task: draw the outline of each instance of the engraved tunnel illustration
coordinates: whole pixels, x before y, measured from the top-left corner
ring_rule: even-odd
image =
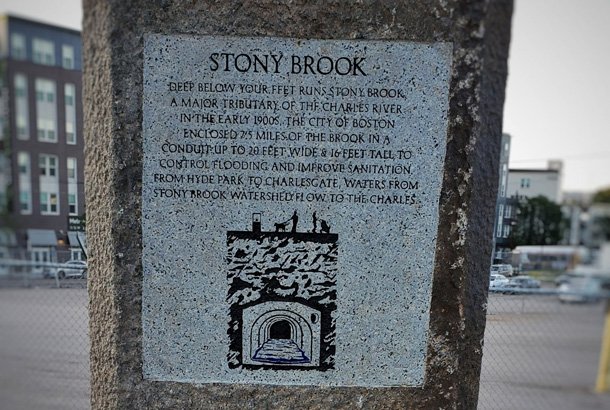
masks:
[[[308,232],[292,231],[298,220],[297,211],[291,211],[280,217],[273,232],[262,230],[260,213],[252,213],[252,231],[227,231],[227,277],[229,285],[227,296],[229,311],[227,334],[229,338],[227,357],[229,368],[240,368],[257,371],[262,370],[301,370],[324,371],[334,368],[335,340],[336,285],[338,246],[338,234],[329,232],[330,226],[325,221],[325,228],[321,230],[321,214],[312,213],[313,227]]]
[[[246,308],[243,312],[244,326],[243,345],[244,361],[252,364],[267,365],[319,366],[320,326],[320,312],[297,302],[266,302]]]
[[[292,339],[292,329],[289,322],[284,320],[282,320],[273,324],[270,328],[270,339]]]

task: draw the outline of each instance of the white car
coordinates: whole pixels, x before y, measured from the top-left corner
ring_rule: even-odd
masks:
[[[509,281],[504,275],[500,274],[496,274],[492,273],[490,276],[490,283],[489,288],[492,289],[497,289],[505,287],[509,282]]]
[[[513,267],[509,264],[495,264],[491,266],[490,273],[495,274],[500,274],[506,276],[513,276]]]
[[[59,279],[70,278],[86,278],[87,274],[87,263],[83,261],[77,260],[71,260],[64,263],[59,267],[57,269],[57,276]]]
[[[558,297],[561,302],[586,303],[596,303],[601,299],[600,294],[602,291],[601,283],[598,279],[590,277],[575,277],[568,282],[561,284],[558,289]]]
[[[528,276],[518,276],[520,277],[511,278],[507,286],[513,288],[540,288],[540,281],[537,280]]]

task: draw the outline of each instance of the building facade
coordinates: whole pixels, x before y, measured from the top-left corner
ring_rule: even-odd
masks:
[[[610,244],[610,204],[606,203],[592,203],[588,208],[586,212],[586,217],[584,227],[582,230],[582,243],[592,249],[598,250],[605,244]]]
[[[510,134],[502,134],[501,149],[499,167],[499,174],[498,197],[496,207],[496,217],[494,225],[494,255],[493,259],[494,263],[502,263],[509,255],[511,251],[509,242],[509,238],[514,221],[516,206],[516,199],[512,198],[508,195],[509,167],[511,140]]]
[[[85,213],[83,135],[81,45],[80,32],[11,16],[2,16],[0,20],[0,80],[1,84],[0,123],[2,130],[0,136],[0,216],[4,231],[13,233],[16,248],[27,250],[33,261],[59,261],[82,258],[76,232],[70,231],[68,221],[82,219]],[[58,257],[59,252],[66,256]]]
[[[533,198],[539,196],[543,196],[557,204],[562,203],[561,190],[562,169],[563,167],[562,161],[556,160],[550,160],[547,169],[510,169],[508,177],[507,196],[518,198]]]

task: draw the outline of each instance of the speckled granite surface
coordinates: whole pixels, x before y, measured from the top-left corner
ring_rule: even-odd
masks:
[[[451,44],[360,40],[307,40],[275,37],[253,38],[218,36],[149,36],[145,37],[144,62],[143,173],[142,209],[143,229],[143,351],[145,379],[201,383],[215,382],[329,386],[422,386],[424,377],[439,202],[447,137],[449,90],[452,49]],[[333,356],[311,357],[311,363],[237,367],[226,359],[229,345],[248,337],[254,329],[240,326],[226,338],[242,313],[231,298],[225,300],[227,285],[226,232],[247,227],[255,214],[263,232],[282,231],[277,244],[267,251],[269,236],[252,235],[247,253],[256,261],[254,274],[270,280],[276,290],[250,303],[282,300],[298,306],[312,301],[289,291],[283,283],[298,284],[303,273],[316,274],[318,258],[313,266],[299,254],[280,256],[296,244],[279,239],[294,240],[314,250],[324,227],[337,236],[341,257],[334,263],[336,302],[332,317],[325,318],[316,346],[331,336]],[[261,291],[259,281],[239,282],[254,295]],[[251,354],[230,348],[240,362],[253,360]],[[301,327],[295,321],[293,336],[300,341]],[[271,251],[274,258],[257,260]]]

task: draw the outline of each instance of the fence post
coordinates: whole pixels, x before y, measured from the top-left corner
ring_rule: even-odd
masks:
[[[610,387],[610,300],[606,300],[606,306],[604,328],[602,339],[598,372],[595,390],[598,393],[605,393]]]

